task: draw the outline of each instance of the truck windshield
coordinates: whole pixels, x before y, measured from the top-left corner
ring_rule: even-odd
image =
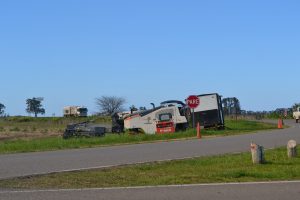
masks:
[[[80,113],[84,113],[87,112],[87,108],[80,108],[79,111]]]
[[[159,121],[170,121],[172,118],[172,114],[168,113],[163,113],[165,114],[160,114],[159,117]]]

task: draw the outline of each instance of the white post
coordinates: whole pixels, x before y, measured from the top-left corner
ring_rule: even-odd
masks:
[[[252,160],[253,164],[263,164],[265,162],[264,155],[264,147],[253,143],[251,143],[251,148]]]
[[[287,147],[287,153],[289,158],[292,158],[297,157],[297,144],[295,140],[290,140],[289,142],[288,140]]]

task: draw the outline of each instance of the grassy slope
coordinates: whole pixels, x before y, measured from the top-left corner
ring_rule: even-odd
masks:
[[[111,123],[111,121],[110,117],[92,117],[82,118],[78,118],[48,117],[40,117],[36,118],[32,117],[10,117],[6,118],[0,118],[0,135],[3,134],[10,134],[12,135],[20,133],[44,133],[44,134],[52,132],[57,133],[62,133],[64,130],[67,124],[71,123],[84,122],[82,121],[94,120],[96,124],[97,123]]]
[[[147,134],[133,135],[126,134],[120,135],[108,134],[104,137],[100,138],[75,138],[64,140],[60,137],[54,137],[35,139],[27,139],[9,140],[5,140],[0,142],[0,153],[32,152],[35,151],[56,150],[61,149],[80,148],[119,144],[132,143],[147,142],[151,141],[164,140],[186,138],[192,138],[196,136],[196,131],[192,129],[184,132],[180,132],[172,134],[154,135],[145,135]],[[272,124],[268,124],[251,121],[238,120],[240,121],[226,121],[227,128],[224,130],[203,130],[202,133],[203,136],[221,136],[228,135],[241,134],[253,131],[273,129],[277,127]]]
[[[270,150],[266,151],[266,156],[267,163],[262,165],[253,165],[251,161],[251,157],[250,153],[209,157],[176,161],[171,161],[159,163],[143,164],[106,169],[58,173],[47,175],[0,181],[0,188],[84,188],[107,187],[159,185],[182,184],[210,183],[221,182],[236,182],[259,181],[286,180],[300,180],[300,157],[288,160],[285,147],[280,149]]]

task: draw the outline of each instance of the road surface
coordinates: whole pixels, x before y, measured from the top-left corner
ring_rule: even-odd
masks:
[[[242,152],[249,151],[250,145],[252,141],[258,144],[262,145],[266,148],[272,148],[286,145],[289,139],[294,139],[300,142],[300,126],[292,121],[287,121],[291,128],[280,130],[276,130],[251,134],[204,139],[198,140],[199,139],[165,142],[161,142],[144,144],[130,145],[96,148],[43,152],[0,155],[0,179],[4,179],[8,178],[38,174],[44,174],[54,172],[68,171],[84,169],[100,168],[119,165],[158,161],[215,155],[238,152]]]
[[[272,200],[295,199],[299,199],[300,195],[300,182],[274,182],[270,183],[254,183],[232,184],[192,185],[168,186],[149,187],[123,188],[97,189],[66,190],[41,190],[33,191],[35,190],[19,191],[0,191],[0,200],[54,200],[101,200],[120,200],[118,199],[127,200],[154,200],[158,199],[163,200],[202,200],[200,199],[209,200],[215,200],[219,199],[226,200]]]

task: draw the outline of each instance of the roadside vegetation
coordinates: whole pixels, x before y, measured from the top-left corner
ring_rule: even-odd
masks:
[[[163,141],[175,139],[188,139],[196,137],[196,132],[194,129],[190,129],[184,132],[179,132],[171,134],[154,135],[138,134],[133,135],[129,133],[121,134],[107,134],[103,137],[87,138],[83,137],[64,140],[61,136],[66,125],[72,121],[79,120],[77,121],[87,120],[86,118],[82,119],[78,118],[70,119],[72,118],[53,118],[49,119],[43,118],[11,118],[4,121],[0,121],[0,127],[6,127],[0,131],[0,135],[8,134],[8,138],[0,140],[0,153],[12,153],[29,152],[53,150],[80,148],[86,148],[103,146],[138,143],[147,142],[151,142],[163,140]],[[211,137],[232,135],[241,134],[263,130],[275,129],[277,125],[253,121],[237,120],[226,120],[226,126],[225,130],[217,130],[213,129],[207,130],[201,130],[201,135],[204,137]],[[110,123],[110,118],[90,118],[95,120],[95,123]],[[28,137],[17,137],[16,134],[28,134]],[[52,131],[55,131],[56,129],[60,131],[52,135]],[[7,132],[8,127],[14,127]],[[22,132],[25,128],[29,132]]]
[[[192,159],[143,164],[102,169],[98,169],[82,171],[55,173],[52,174],[5,180],[0,180],[0,188],[32,189],[77,188],[119,187],[136,186],[149,186],[162,185],[185,184],[236,182],[263,181],[294,180],[300,180],[300,156],[288,160],[285,147],[273,150],[267,150],[265,153],[266,163],[261,165],[252,165],[250,152],[231,155],[198,158]]]
[[[4,117],[0,118],[0,140],[19,139],[17,138],[24,139],[39,138],[43,138],[51,136],[60,136],[64,131],[67,125],[67,124],[74,123],[93,120],[95,123],[106,124],[112,123],[110,117],[97,117],[95,116],[83,118],[69,117],[65,118],[61,117],[39,117],[37,118],[33,117],[29,117],[17,116],[15,117]]]

